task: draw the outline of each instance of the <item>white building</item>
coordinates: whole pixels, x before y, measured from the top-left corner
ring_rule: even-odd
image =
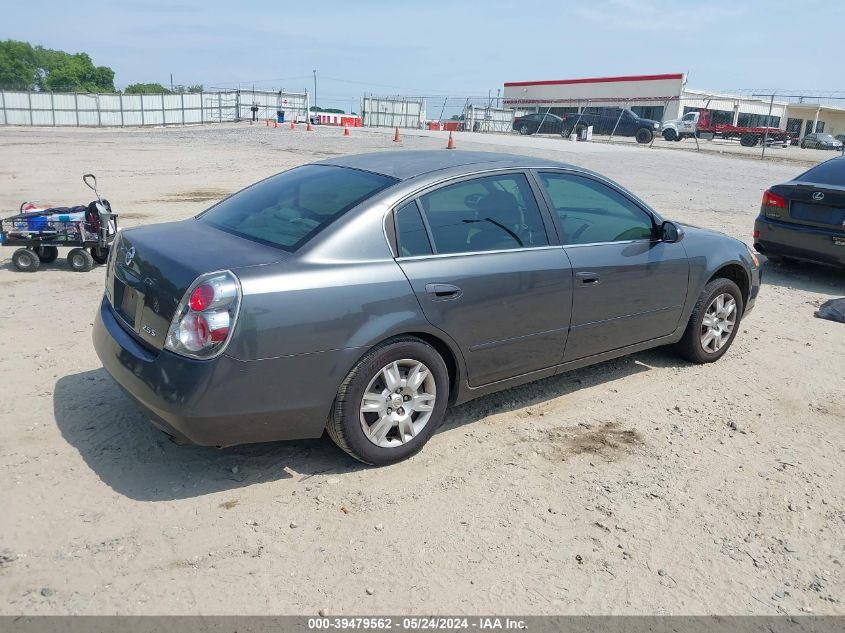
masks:
[[[743,127],[770,126],[785,129],[800,137],[813,131],[840,134],[845,132],[845,108],[816,104],[790,102],[786,100],[723,94],[686,88],[687,77],[682,73],[663,74],[552,80],[508,82],[504,84],[504,106],[510,108],[526,108],[558,114],[575,113],[586,107],[609,106],[628,107],[641,117],[662,121],[677,118],[690,111],[708,109],[712,111],[714,121]]]

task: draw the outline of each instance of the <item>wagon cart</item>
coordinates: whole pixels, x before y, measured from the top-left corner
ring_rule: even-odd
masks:
[[[53,208],[38,208],[30,201],[22,204],[17,215],[0,220],[0,246],[18,247],[12,255],[13,266],[23,272],[35,272],[42,263],[51,263],[59,257],[59,247],[72,247],[67,256],[68,263],[72,270],[82,272],[90,271],[95,263],[102,264],[106,262],[111,244],[117,231],[117,215],[112,212],[108,200],[102,199],[98,192],[96,178],[93,174],[85,174],[82,181],[95,192],[97,199],[87,205]]]

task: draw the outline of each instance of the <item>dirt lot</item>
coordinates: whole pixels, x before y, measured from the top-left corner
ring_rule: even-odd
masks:
[[[103,284],[103,269],[76,275],[60,260],[31,276],[15,272],[6,248],[1,250],[0,467],[3,512],[0,516],[0,614],[350,613],[703,614],[845,613],[845,326],[812,317],[817,304],[845,293],[843,273],[811,266],[766,268],[762,293],[729,354],[714,366],[692,366],[659,349],[550,379],[457,407],[422,453],[405,463],[382,469],[362,468],[325,439],[220,450],[177,447],[150,426],[101,369],[90,342],[90,329]],[[0,129],[0,208],[11,213],[25,198],[64,205],[90,199],[78,177],[92,170],[126,225],[189,217],[223,195],[279,170],[331,154],[444,146],[444,135],[405,135],[397,145],[390,134],[357,130],[347,139],[338,129],[296,130],[229,125],[191,129],[113,130]],[[617,179],[669,217],[717,229],[749,241],[762,190],[806,168],[790,162],[503,136],[458,135],[458,147],[537,154],[582,165]]]

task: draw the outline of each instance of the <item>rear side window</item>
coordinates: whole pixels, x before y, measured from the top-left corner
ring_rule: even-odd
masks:
[[[395,222],[398,246],[399,257],[406,257],[426,255],[432,254],[432,249],[425,226],[415,201],[411,201],[396,211],[395,216]]]
[[[198,219],[222,230],[250,239],[292,251],[297,249],[338,217],[367,198],[397,182],[393,178],[365,171],[325,165],[305,165],[268,178],[229,197],[200,215]]]
[[[445,186],[421,197],[420,201],[432,236],[436,253],[456,253],[515,249],[542,246],[549,244],[538,206],[525,175],[521,174],[503,174],[472,179]]]
[[[845,186],[845,159],[839,158],[829,160],[814,167],[795,179],[798,181],[805,181],[822,184],[827,184],[841,186]]]

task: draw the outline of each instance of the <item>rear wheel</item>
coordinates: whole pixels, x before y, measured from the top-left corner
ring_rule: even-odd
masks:
[[[51,263],[55,261],[58,257],[59,253],[58,248],[54,246],[39,246],[36,250],[37,256],[41,263]]]
[[[756,135],[752,134],[743,134],[740,139],[740,144],[745,147],[753,147],[757,145],[759,141],[759,139]]]
[[[371,465],[382,466],[400,461],[418,452],[441,424],[449,396],[449,380],[447,368],[442,358],[434,348],[421,340],[413,337],[401,337],[372,348],[350,372],[340,387],[327,427],[328,434],[339,447],[358,460]]]
[[[13,264],[18,271],[25,272],[36,272],[40,264],[40,260],[35,252],[26,248],[20,248],[15,251],[12,256],[12,260]]]
[[[109,247],[92,247],[90,251],[93,261],[101,265],[106,263],[109,253]]]
[[[650,143],[653,139],[654,135],[652,130],[645,128],[640,128],[636,133],[635,138],[638,144],[646,144]]]
[[[89,272],[93,267],[93,258],[89,252],[82,248],[74,248],[69,253],[67,259],[68,263],[72,270],[79,272]]]
[[[526,124],[522,124],[518,129],[518,132],[522,135],[527,135],[531,133],[530,129]]]
[[[716,361],[724,355],[731,345],[737,333],[744,307],[742,295],[738,286],[733,281],[723,278],[717,278],[707,283],[694,308],[683,336],[676,346],[677,352],[686,359],[695,363],[707,363]]]
[[[679,136],[675,130],[670,128],[663,131],[662,135],[665,140],[670,142],[672,141],[679,140]]]

